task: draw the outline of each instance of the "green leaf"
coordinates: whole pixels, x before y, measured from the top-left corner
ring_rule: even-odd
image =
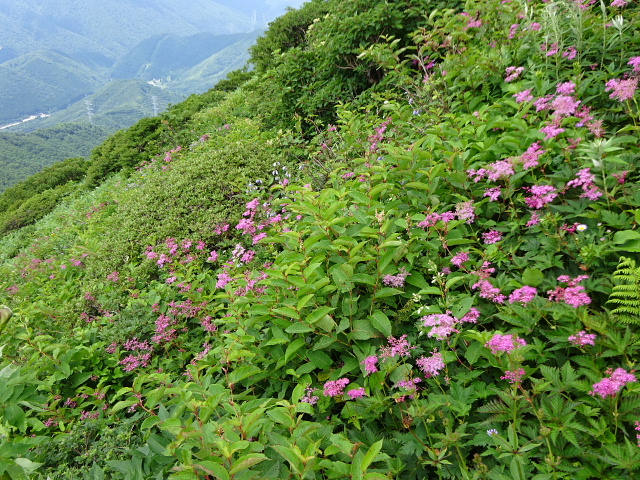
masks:
[[[330,313],[335,309],[327,306],[323,306],[315,309],[306,317],[306,323],[313,324],[318,321],[326,315]]]
[[[311,327],[302,323],[296,323],[284,329],[288,333],[295,334],[306,333],[314,331]]]
[[[351,338],[355,340],[367,340],[375,337],[379,337],[381,335],[374,328],[369,320],[361,319],[353,322],[353,328],[351,332]]]
[[[297,308],[296,306],[297,311],[301,311],[307,304],[315,295],[311,293],[306,295],[298,301]]]
[[[522,278],[522,284],[530,286],[535,287],[539,286],[544,280],[544,273],[540,269],[527,267],[523,273]]]
[[[21,431],[25,431],[26,427],[26,418],[25,414],[23,410],[19,405],[15,404],[11,404],[4,410],[4,420],[10,425],[17,428]]]
[[[233,463],[233,467],[229,472],[229,474],[234,475],[243,470],[245,470],[267,459],[267,457],[263,454],[255,453],[251,453],[241,457]]]
[[[203,461],[196,465],[201,467],[207,471],[214,475],[216,479],[223,480],[230,480],[230,474],[224,466],[220,464],[210,461]]]
[[[383,440],[381,439],[370,447],[368,451],[365,455],[362,461],[362,470],[365,471],[367,470],[370,464],[374,462],[376,457],[381,449],[383,444]]]
[[[314,366],[319,369],[324,370],[330,367],[333,363],[332,359],[325,353],[321,351],[310,351],[307,353],[307,357]]]
[[[230,383],[237,383],[245,379],[256,375],[262,372],[261,369],[253,365],[243,365],[238,368],[234,370],[230,373],[228,378]]]
[[[293,355],[301,348],[306,344],[304,340],[298,338],[289,344],[289,345],[286,350],[284,358],[284,363],[286,364]]]
[[[391,323],[386,314],[379,310],[376,310],[371,316],[371,324],[380,332],[386,337],[391,336],[392,332],[392,327]]]
[[[295,309],[291,307],[285,306],[286,307],[277,308],[272,310],[273,313],[275,313],[289,317],[297,320],[300,318],[299,314]]]

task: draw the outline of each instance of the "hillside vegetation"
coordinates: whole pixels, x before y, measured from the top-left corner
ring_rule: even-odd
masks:
[[[14,311],[0,310],[0,479],[226,480],[301,479],[629,480],[640,472],[640,386],[636,372],[640,355],[640,189],[639,162],[640,5],[636,1],[366,0],[314,0],[274,21],[251,50],[252,69],[235,71],[213,89],[116,133],[95,149],[88,161],[68,160],[0,195],[0,301]]]

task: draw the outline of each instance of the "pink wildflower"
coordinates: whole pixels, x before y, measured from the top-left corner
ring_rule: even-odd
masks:
[[[628,5],[629,1],[630,0],[613,0],[610,6],[612,7],[621,8],[622,8]]]
[[[554,138],[565,131],[565,129],[552,124],[553,125],[548,125],[540,129],[540,132],[545,133],[545,140],[553,139]]]
[[[555,98],[555,100],[551,103],[551,107],[554,111],[554,115],[562,117],[572,115],[575,113],[578,106],[581,102],[570,95],[560,95]]]
[[[485,197],[489,197],[491,201],[496,201],[501,194],[501,187],[492,187],[487,189],[486,189],[483,195]]]
[[[539,158],[546,152],[542,148],[540,142],[534,142],[520,157],[523,162],[523,168],[526,169],[537,167],[539,163]]]
[[[362,397],[366,396],[365,388],[361,387],[359,388],[353,389],[348,391],[347,393],[351,398],[352,399],[362,398]]]
[[[571,82],[564,82],[566,83],[561,83],[556,86],[556,92],[561,95],[570,95],[574,93],[576,87],[575,83]]]
[[[456,214],[459,220],[466,220],[466,224],[472,224],[475,220],[476,216],[475,215],[475,211],[472,200],[467,202],[463,202],[456,204]]]
[[[605,91],[613,90],[611,91],[610,98],[619,100],[620,102],[633,99],[636,90],[638,86],[638,78],[630,78],[628,79],[613,79],[607,82],[606,85]]]
[[[532,187],[524,187],[523,189],[529,192],[533,196],[525,198],[525,202],[530,208],[539,209],[552,202],[557,196],[557,190],[553,186],[547,185],[535,185]]]
[[[372,355],[374,356],[369,356],[364,359],[360,364],[364,365],[366,374],[369,374],[377,372],[378,370],[377,366],[378,358],[376,355]]]
[[[633,57],[628,61],[628,65],[630,65],[633,67],[633,71],[636,73],[640,73],[640,56],[635,56],[637,57]]]
[[[626,182],[626,178],[629,172],[630,171],[624,171],[617,173],[613,173],[612,176],[617,179],[617,180],[619,184],[623,184]]]
[[[403,266],[397,275],[392,275],[388,274],[383,277],[383,283],[388,286],[396,288],[402,288],[404,285],[406,277],[410,275]]]
[[[395,337],[391,336],[387,338],[389,346],[384,346],[380,348],[381,352],[381,356],[385,358],[393,358],[396,356],[409,356],[412,349],[416,348],[415,346],[411,346],[407,339],[407,335],[405,334],[397,339]]]
[[[482,234],[483,240],[485,244],[494,244],[500,242],[502,239],[502,233],[498,231],[494,230],[489,231]]]
[[[213,262],[217,261],[219,255],[218,255],[217,251],[213,250],[210,253],[209,257],[207,260],[207,262]]]
[[[515,290],[510,294],[509,299],[509,303],[521,303],[526,304],[531,302],[535,297],[537,293],[537,289],[533,287],[529,286],[525,286]]]
[[[538,98],[534,103],[537,112],[550,109],[550,103],[553,98],[553,95],[546,95],[548,96]]]
[[[568,341],[574,345],[579,346],[591,345],[595,345],[596,334],[588,334],[584,331],[580,331],[575,334],[568,337]]]
[[[462,267],[460,266],[465,262],[469,260],[469,253],[467,252],[459,252],[451,259],[451,263],[458,267]]]
[[[327,381],[324,385],[324,389],[323,394],[328,397],[334,397],[343,394],[344,389],[350,382],[350,380],[346,378],[342,378],[334,381]]]
[[[541,30],[541,24],[537,22],[533,22],[530,26],[530,29],[533,31],[537,31]]]
[[[517,93],[513,95],[515,98],[517,103],[523,103],[532,101],[534,97],[533,97],[531,93],[532,89],[528,89]]]
[[[567,60],[572,60],[576,58],[577,54],[577,50],[575,46],[570,46],[562,55],[563,57],[569,59]]]
[[[539,224],[541,220],[540,214],[537,212],[533,212],[531,215],[530,219],[527,223],[526,226],[528,227],[532,227]]]
[[[445,365],[442,353],[438,352],[434,352],[431,357],[425,357],[423,356],[416,360],[416,364],[421,370],[424,374],[427,379],[433,376],[437,376],[445,367]]]
[[[480,289],[480,297],[488,299],[496,303],[504,303],[505,299],[506,299],[505,295],[501,294],[499,288],[495,287],[486,279],[482,279],[473,285],[472,284],[472,289]]]
[[[500,352],[505,352],[509,353],[516,349],[527,345],[526,341],[516,336],[515,337],[511,334],[504,335],[500,334],[496,334],[484,345],[491,350],[494,355]]]
[[[507,77],[505,78],[505,82],[510,82],[515,80],[520,77],[520,76],[524,71],[524,67],[518,67],[512,66],[506,68]]]
[[[546,54],[544,54],[548,57],[552,56],[558,53],[559,49],[559,47],[558,43],[553,43],[552,45],[547,48],[547,45],[543,45],[544,49],[542,50],[546,50]]]
[[[448,312],[445,314],[433,314],[425,316],[420,319],[424,326],[429,327],[434,327],[428,332],[428,337],[434,337],[440,340],[448,337],[452,334],[458,332],[458,331],[455,327],[458,322],[458,319],[449,314],[452,312]]]
[[[474,307],[473,307],[460,319],[460,323],[477,323],[477,321],[480,316],[480,314],[479,310]]]
[[[521,368],[515,371],[505,371],[505,375],[500,377],[501,379],[506,380],[513,384],[514,383],[518,384],[520,383],[522,378],[525,374],[525,370]]]
[[[614,396],[628,383],[636,382],[636,378],[634,374],[628,372],[624,369],[618,368],[608,377],[593,385],[590,394],[593,395],[600,395],[603,399],[609,396]]]
[[[319,398],[318,396],[314,395],[315,389],[311,387],[307,387],[305,390],[305,394],[300,400],[301,402],[311,404],[309,405],[314,405],[318,402]]]

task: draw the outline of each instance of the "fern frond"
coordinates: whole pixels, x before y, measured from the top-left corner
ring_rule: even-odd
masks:
[[[621,322],[640,325],[640,267],[637,267],[635,260],[621,256],[617,270],[612,274],[615,284],[607,302],[616,306],[611,312],[612,316]]]

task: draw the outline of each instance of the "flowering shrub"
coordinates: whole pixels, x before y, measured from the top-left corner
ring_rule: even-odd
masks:
[[[97,478],[168,478],[183,479],[302,478],[633,479],[640,467],[637,321],[624,322],[610,311],[609,298],[638,287],[632,273],[613,275],[620,258],[638,254],[639,197],[636,92],[621,82],[638,78],[637,37],[625,25],[638,25],[638,4],[599,6],[590,1],[466,3],[463,9],[435,10],[399,42],[390,37],[358,50],[357,68],[381,74],[376,88],[333,112],[338,120],[309,141],[245,117],[256,99],[240,90],[198,117],[191,149],[180,149],[132,174],[139,186],[117,179],[38,225],[31,243],[1,266],[2,302],[14,304],[13,332],[3,334],[0,428],[11,434],[11,443],[2,438],[0,466],[12,476],[57,473],[48,457],[63,459],[72,475]],[[105,448],[115,442],[103,433],[85,434],[91,424],[106,429],[125,421],[132,426],[121,451]],[[276,144],[306,156],[299,174],[291,175]],[[287,68],[272,70],[270,89],[306,53],[297,47],[282,58]],[[317,45],[339,21],[329,15],[308,38]],[[423,18],[426,2],[408,2],[412,19]],[[379,10],[367,10],[359,29]],[[232,187],[221,180],[243,175]]]

